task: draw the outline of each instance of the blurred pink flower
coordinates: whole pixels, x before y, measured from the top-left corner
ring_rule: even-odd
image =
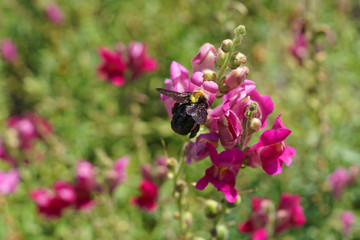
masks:
[[[3,195],[7,194],[12,193],[15,191],[16,191],[20,178],[19,172],[15,169],[13,169],[7,172],[0,171],[0,194],[4,194]]]
[[[293,226],[299,227],[304,225],[306,221],[306,218],[303,212],[305,212],[304,211],[300,204],[301,199],[299,195],[293,194],[285,193],[281,195],[280,202],[276,213],[275,226],[275,233],[278,233],[284,231],[289,228]]]
[[[341,167],[338,167],[333,173],[328,176],[328,182],[331,187],[333,192],[333,196],[336,198],[340,198],[344,189],[348,186],[350,180],[350,176],[345,168]]]
[[[109,185],[109,186],[110,193],[114,193],[113,192],[118,185],[123,182],[127,179],[127,166],[129,162],[130,158],[127,156],[123,156],[115,161],[112,169],[108,172],[107,177],[107,181]]]
[[[152,211],[156,209],[157,205],[158,191],[158,187],[152,182],[148,180],[144,179],[141,183],[139,188],[140,192],[140,196],[132,198],[131,201],[132,204],[136,205],[141,209],[143,209],[147,211]]]
[[[112,51],[104,47],[100,47],[99,50],[99,55],[102,57],[103,61],[97,69],[98,71],[99,78],[102,80],[107,80],[115,86],[119,87],[124,85],[125,84],[125,80],[124,75],[127,68],[127,64],[122,55],[115,51]]]
[[[63,23],[65,18],[63,13],[57,4],[58,3],[52,2],[54,3],[49,3],[46,7],[46,13],[48,17],[53,24],[59,25]]]
[[[267,174],[271,175],[278,174],[282,172],[282,164],[285,163],[288,167],[291,164],[293,155],[297,153],[292,147],[286,146],[284,140],[290,135],[291,131],[284,126],[282,122],[279,114],[275,121],[273,126],[271,130],[266,130],[260,137],[258,142],[250,147],[246,152],[249,158],[249,162],[250,166],[255,167],[261,166]]]
[[[0,41],[0,49],[3,59],[9,63],[13,63],[18,59],[18,55],[17,50],[13,42],[9,39],[5,38]]]
[[[129,43],[128,48],[128,54],[129,60],[128,65],[129,67],[132,71],[132,78],[134,79],[140,76],[142,73],[154,71],[157,67],[157,63],[155,59],[154,59],[148,55],[146,45],[140,42],[137,42],[133,41]]]
[[[20,148],[27,149],[32,147],[32,143],[34,139],[40,139],[47,134],[52,133],[52,128],[48,121],[47,121],[39,115],[32,113],[27,113],[22,116],[12,116],[8,118],[7,122],[9,127],[14,128],[18,134],[20,142]]]
[[[356,217],[354,213],[350,211],[343,211],[340,216],[340,220],[342,221],[342,235],[345,237],[349,235],[350,234],[353,227],[355,223]]]
[[[199,51],[193,59],[192,62],[193,69],[193,73],[198,72],[200,72],[205,69],[210,69],[212,70],[216,60],[217,53],[215,48],[212,44],[208,43],[206,43],[201,46]]]
[[[207,146],[212,164],[214,165],[207,169],[204,178],[199,179],[195,187],[199,190],[203,190],[209,183],[213,184],[217,190],[223,192],[225,199],[229,202],[235,202],[237,198],[237,191],[235,187],[235,183],[237,174],[245,157],[245,155],[241,150],[236,148],[234,149],[224,151],[218,154],[216,150],[212,145],[208,143]]]
[[[293,23],[294,41],[293,46],[292,44],[289,48],[289,52],[295,57],[299,64],[299,65],[303,65],[303,62],[308,53],[309,49],[309,44],[307,39],[305,35],[305,23],[304,21],[300,19],[296,19]]]
[[[81,189],[83,189],[89,191],[95,189],[96,185],[94,168],[92,164],[90,162],[83,160],[81,161],[79,161],[76,166],[77,173],[76,182],[76,186]]]
[[[197,137],[196,142],[188,142],[184,147],[184,153],[186,156],[186,160],[187,164],[189,164],[193,162],[199,161],[209,156],[209,149],[207,148],[207,144],[209,143],[213,145],[216,148],[218,144],[218,140],[219,138],[217,133],[208,133],[206,134],[202,134]]]
[[[264,240],[268,239],[267,237],[267,233],[265,229],[261,228],[263,229],[259,229],[255,231],[254,232],[252,236],[251,240]]]

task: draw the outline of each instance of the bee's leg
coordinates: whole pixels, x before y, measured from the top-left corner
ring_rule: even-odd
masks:
[[[195,124],[194,128],[191,130],[191,133],[189,137],[192,138],[196,136],[200,128],[200,125],[199,124]]]
[[[179,103],[175,103],[171,110],[172,114],[176,114],[175,113],[177,110],[180,104]]]

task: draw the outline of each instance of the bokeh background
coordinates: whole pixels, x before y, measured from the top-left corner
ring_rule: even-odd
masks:
[[[16,65],[0,60],[0,126],[2,138],[11,138],[7,124],[8,117],[32,111],[44,117],[53,126],[53,137],[48,141],[38,141],[28,158],[29,163],[19,166],[21,180],[15,193],[0,196],[0,239],[172,239],[176,239],[177,223],[172,216],[176,206],[171,198],[172,184],[165,181],[160,190],[158,209],[151,213],[144,212],[129,204],[130,198],[138,194],[138,185],[141,180],[141,164],[152,164],[155,157],[164,155],[163,140],[169,156],[177,158],[186,139],[174,133],[170,127],[170,120],[155,88],[164,86],[163,80],[170,77],[169,68],[172,61],[176,61],[191,70],[191,60],[203,43],[209,42],[218,48],[224,39],[233,37],[233,29],[240,24],[246,25],[247,33],[239,49],[247,56],[248,78],[255,82],[260,93],[273,99],[276,108],[269,118],[270,127],[279,112],[286,127],[293,131],[286,143],[298,152],[291,166],[284,168],[283,174],[270,176],[259,170],[247,168],[239,173],[237,186],[240,191],[257,188],[255,192],[242,195],[242,203],[224,219],[230,223],[230,239],[251,239],[236,231],[237,224],[247,218],[251,212],[250,195],[267,196],[276,203],[283,191],[301,195],[307,222],[302,228],[294,228],[281,235],[277,239],[346,239],[341,233],[340,212],[347,210],[360,217],[360,192],[358,183],[346,188],[340,198],[335,199],[327,182],[328,177],[336,168],[360,164],[360,1],[341,0],[327,1],[299,1],[273,0],[251,1],[142,0],[122,1],[100,0],[78,1],[64,0],[56,2],[64,15],[64,22],[55,25],[46,15],[47,0],[6,0],[0,2],[0,39],[10,38],[17,48],[19,60]],[[49,220],[37,214],[36,204],[29,197],[29,190],[40,187],[50,187],[59,179],[70,181],[74,179],[76,163],[83,158],[94,164],[99,183],[104,180],[104,173],[114,160],[124,155],[129,155],[128,179],[117,188],[112,198],[103,194],[95,194],[96,207],[86,212],[67,210],[61,218]],[[99,80],[97,69],[101,61],[98,50],[102,45],[112,49],[119,41],[127,45],[131,40],[146,43],[148,52],[159,63],[156,71],[143,75],[135,81],[129,81],[121,88]],[[209,238],[208,220],[204,216],[199,198],[216,198],[214,187],[201,192],[189,187],[190,207],[194,219],[191,230],[195,235]],[[297,19],[304,20],[312,48],[301,66],[288,49],[294,43],[293,22]],[[196,181],[209,164],[209,159],[186,167],[187,181]],[[348,239],[360,239],[360,225],[357,220]],[[0,170],[8,170],[7,164],[1,162]],[[315,38],[318,32],[327,33]]]

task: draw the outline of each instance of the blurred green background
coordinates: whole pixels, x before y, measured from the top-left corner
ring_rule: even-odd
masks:
[[[0,197],[0,239],[154,239],[176,239],[177,223],[172,217],[175,207],[170,195],[172,188],[170,181],[162,186],[159,199],[160,207],[153,213],[144,213],[129,204],[129,199],[138,193],[137,186],[141,179],[141,163],[151,163],[156,156],[164,155],[161,139],[165,142],[169,156],[177,158],[185,139],[173,133],[170,127],[170,120],[155,88],[164,87],[163,80],[170,77],[169,68],[172,61],[176,61],[191,70],[191,60],[203,43],[210,42],[218,49],[223,39],[233,37],[233,29],[240,24],[246,25],[247,32],[240,49],[247,57],[250,71],[248,78],[254,81],[260,94],[271,96],[276,107],[268,122],[270,127],[278,113],[282,114],[283,123],[293,132],[287,140],[287,145],[294,147],[297,153],[291,166],[277,176],[268,176],[260,169],[247,168],[239,173],[237,187],[242,190],[257,188],[257,192],[242,195],[242,204],[224,219],[234,224],[230,228],[230,239],[251,239],[236,232],[236,225],[247,218],[250,212],[250,195],[267,196],[276,203],[283,191],[301,195],[307,221],[306,226],[283,233],[278,239],[341,239],[338,216],[341,210],[351,210],[360,218],[360,195],[359,184],[347,189],[339,200],[334,200],[326,184],[327,176],[340,166],[347,167],[360,162],[360,32],[360,1],[343,0],[325,1],[293,1],[279,0],[245,1],[185,0],[181,1],[147,0],[120,1],[102,0],[76,1],[66,0],[57,2],[66,17],[62,25],[52,25],[45,13],[47,0],[6,0],[0,2],[0,39],[9,38],[16,44],[22,64],[16,68],[0,60],[0,126],[2,135],[6,135],[6,120],[9,116],[27,111],[39,113],[52,124],[56,138],[52,144],[39,143],[35,146],[45,154],[44,159],[19,168],[22,178],[17,193]],[[109,159],[113,160],[128,154],[131,159],[128,170],[129,180],[117,189],[113,200],[101,195],[96,196],[97,207],[89,212],[68,211],[59,219],[50,221],[38,216],[34,202],[29,197],[29,190],[40,186],[49,187],[58,179],[72,180],[75,174],[75,164],[80,159],[86,159],[95,165],[100,179],[102,170],[107,168]],[[100,46],[112,48],[119,42],[126,44],[134,40],[147,44],[149,54],[159,62],[157,70],[119,88],[98,80],[96,69],[101,61],[97,51]],[[292,21],[298,18],[305,19],[309,30],[327,28],[333,33],[334,41],[321,40],[321,55],[311,54],[301,67],[287,49],[293,42]],[[212,187],[200,192],[190,187],[191,205],[194,221],[191,231],[198,236],[209,238],[209,224],[201,210],[202,203],[196,196],[221,198]],[[209,164],[209,159],[186,167],[186,176],[189,181],[197,181]],[[360,225],[357,221],[350,239],[360,239]],[[257,133],[253,141],[261,134]]]

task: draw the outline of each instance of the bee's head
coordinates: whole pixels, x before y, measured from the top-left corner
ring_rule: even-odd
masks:
[[[200,97],[205,98],[206,100],[206,98],[203,91],[202,90],[198,90],[200,91],[192,92],[190,95],[190,100],[192,103],[196,103],[198,102]]]

